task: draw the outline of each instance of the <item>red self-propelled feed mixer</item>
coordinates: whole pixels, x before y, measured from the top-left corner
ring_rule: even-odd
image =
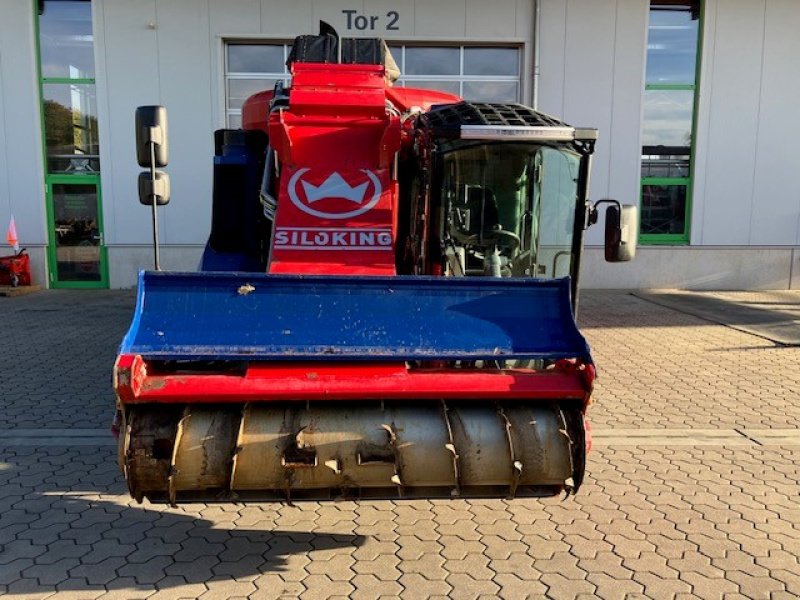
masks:
[[[167,502],[360,497],[495,497],[538,496],[577,491],[583,478],[587,443],[585,416],[595,373],[588,347],[573,320],[584,229],[596,219],[596,209],[587,203],[588,172],[597,131],[575,128],[521,105],[468,102],[441,92],[392,86],[392,63],[382,40],[342,39],[329,35],[298,37],[291,56],[291,86],[256,95],[245,104],[242,130],[217,131],[212,230],[200,273],[141,272],[134,319],[116,360],[114,381],[121,429],[119,459],[133,498]],[[626,261],[632,254],[631,210],[608,200],[606,258]]]

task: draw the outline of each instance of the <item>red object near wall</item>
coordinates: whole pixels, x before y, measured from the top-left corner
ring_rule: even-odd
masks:
[[[21,286],[27,286],[31,285],[31,275],[29,255],[22,249],[18,254],[7,256],[0,256],[0,285]]]

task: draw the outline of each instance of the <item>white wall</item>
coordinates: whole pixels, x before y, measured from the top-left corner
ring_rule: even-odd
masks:
[[[739,247],[685,246],[667,247],[647,246],[638,248],[636,259],[631,263],[605,264],[602,248],[588,248],[581,266],[581,286],[585,288],[616,289],[643,288],[673,288],[699,290],[788,289],[800,289],[800,251],[787,247]]]
[[[591,250],[583,268],[583,281],[590,287],[794,287],[800,286],[800,254],[791,248],[800,244],[800,186],[795,182],[800,163],[792,143],[800,137],[800,69],[796,68],[800,50],[800,9],[797,0],[706,0],[698,105],[695,168],[690,247],[653,247],[642,249],[634,264],[607,265]],[[594,161],[591,198],[613,197],[626,202],[638,202],[643,77],[646,53],[647,0],[541,0],[539,109],[559,115],[572,124],[599,127],[600,137]],[[601,244],[602,221],[586,236],[589,246]]]
[[[800,137],[800,69],[796,68],[800,49],[800,9],[797,0],[706,0],[700,83],[691,236],[692,246],[776,246],[800,244],[800,187],[795,182],[800,160],[791,143]],[[640,131],[648,1],[640,0],[541,0],[540,64],[539,107],[574,124],[599,127],[600,137],[593,167],[592,198],[608,196],[629,202],[639,200]],[[602,227],[595,228],[587,237],[588,244],[600,244]]]
[[[703,61],[701,72],[697,167],[695,173],[695,207],[692,224],[692,243],[702,245],[800,245],[800,188],[796,181],[800,160],[792,145],[800,136],[800,70],[796,64],[800,53],[800,8],[796,0],[707,0]]]
[[[36,74],[36,56],[34,40],[33,5],[29,2],[17,0],[0,0],[0,255],[10,251],[5,243],[5,235],[12,212],[15,217],[20,244],[29,249],[33,264],[35,282],[41,284],[45,282],[46,268],[43,248],[46,244],[45,212],[40,115]]]

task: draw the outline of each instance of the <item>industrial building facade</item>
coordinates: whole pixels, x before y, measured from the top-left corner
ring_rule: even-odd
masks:
[[[603,263],[602,223],[590,229],[582,272],[584,286],[614,288],[678,287],[706,289],[757,288],[800,288],[800,188],[795,183],[800,161],[790,144],[800,137],[800,73],[795,64],[800,52],[800,6],[792,0],[305,0],[0,0],[0,226],[4,229],[13,214],[20,240],[32,257],[35,281],[54,287],[131,287],[137,271],[151,265],[150,215],[137,201],[133,116],[136,105],[164,104],[169,113],[172,203],[161,210],[162,265],[169,270],[196,270],[211,223],[213,130],[240,125],[243,99],[289,76],[285,64],[294,35],[316,32],[321,19],[331,24],[344,36],[384,37],[403,75],[396,85],[437,88],[477,101],[523,102],[577,125],[600,130],[591,183],[591,199],[611,198],[640,205],[640,248],[635,262],[617,266]]]

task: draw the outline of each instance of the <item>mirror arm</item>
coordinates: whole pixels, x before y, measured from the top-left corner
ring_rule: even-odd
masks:
[[[149,143],[150,149],[150,177],[154,192],[151,215],[153,234],[154,258],[154,267],[156,271],[160,271],[160,258],[158,232],[157,203],[155,194],[156,186],[155,150],[157,142],[152,138],[159,137],[159,128],[151,127],[150,129],[152,137]]]
[[[599,216],[599,206],[604,203],[616,205],[619,210],[622,211],[622,205],[618,200],[605,198],[598,200],[593,204],[589,205],[587,213],[587,228],[597,223]]]

